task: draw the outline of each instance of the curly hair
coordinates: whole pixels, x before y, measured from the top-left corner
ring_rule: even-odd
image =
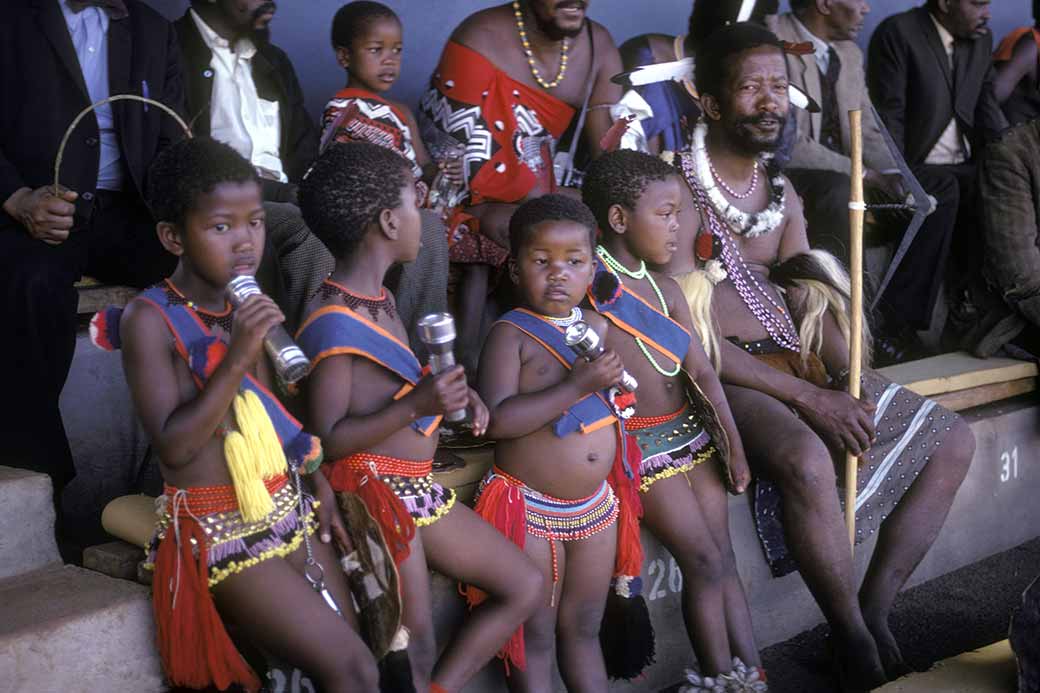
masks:
[[[392,9],[380,3],[367,0],[358,0],[346,4],[339,9],[334,17],[331,32],[331,40],[333,48],[350,48],[355,40],[377,19],[390,18],[401,24],[400,19]]]
[[[199,196],[213,191],[218,184],[255,182],[259,184],[259,178],[253,166],[230,146],[208,137],[196,137],[182,140],[166,148],[158,155],[150,166],[146,185],[145,200],[156,220],[182,225],[188,212],[193,208]]]
[[[736,22],[743,0],[696,0],[692,9],[688,23],[687,33],[684,44],[687,55],[694,55],[711,34],[722,27]],[[757,0],[749,21],[762,25],[765,15],[778,14],[778,0]],[[790,0],[792,10],[797,11],[798,0]]]
[[[582,199],[593,213],[600,228],[606,231],[610,230],[609,211],[615,203],[633,211],[650,182],[663,181],[676,174],[676,170],[660,159],[649,154],[630,150],[618,150],[606,154],[593,161],[587,168],[582,189]]]
[[[300,184],[298,195],[301,210],[306,224],[337,259],[349,256],[361,242],[372,223],[376,222],[383,211],[401,206],[401,190],[415,183],[410,164],[404,157],[387,148],[367,142],[344,143],[334,143],[317,159]]]
[[[697,51],[695,66],[695,82],[701,94],[709,94],[717,98],[723,98],[726,84],[729,78],[734,58],[747,51],[764,46],[773,47],[782,52],[783,46],[780,40],[768,30],[755,24],[748,22],[728,25],[713,33]]]
[[[549,194],[528,201],[518,207],[510,219],[509,230],[510,251],[514,258],[518,257],[524,246],[530,239],[533,228],[544,221],[566,221],[576,223],[588,229],[591,249],[595,247],[597,230],[595,218],[589,209],[581,202],[569,196],[558,194]]]

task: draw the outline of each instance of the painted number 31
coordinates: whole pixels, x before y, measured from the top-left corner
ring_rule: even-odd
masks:
[[[1000,456],[1001,468],[1000,478],[1001,482],[1006,482],[1019,478],[1019,460],[1018,449],[1016,445],[1011,451],[1004,451]]]

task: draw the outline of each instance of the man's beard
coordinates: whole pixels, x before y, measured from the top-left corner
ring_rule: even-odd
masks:
[[[780,146],[782,140],[786,116],[777,114],[761,114],[757,115],[738,118],[725,128],[728,142],[743,155],[756,156],[763,153],[776,151]],[[773,122],[777,124],[776,134],[772,136],[758,135],[750,127],[768,122]]]
[[[278,8],[275,2],[270,1],[261,5],[252,13],[251,20],[250,29],[247,33],[248,37],[257,45],[265,45],[270,43],[270,22],[258,29],[256,25],[260,18],[266,14],[274,14]]]
[[[563,29],[557,25],[551,20],[544,20],[536,14],[538,13],[531,11],[536,25],[541,32],[553,41],[558,41],[568,38],[574,38],[579,35],[584,27],[586,19],[576,28],[570,29]],[[558,9],[562,7],[579,7],[584,11],[587,7],[587,2],[584,0],[566,0],[555,5],[553,9]]]

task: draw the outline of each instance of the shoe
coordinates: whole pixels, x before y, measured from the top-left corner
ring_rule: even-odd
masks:
[[[914,330],[908,326],[903,325],[895,329],[881,334],[875,339],[874,348],[874,367],[881,368],[927,357],[929,352]]]

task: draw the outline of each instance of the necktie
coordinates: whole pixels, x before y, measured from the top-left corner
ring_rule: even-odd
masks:
[[[842,149],[840,113],[838,108],[837,89],[841,68],[841,62],[833,46],[828,48],[829,61],[826,73],[821,75],[821,123],[820,142],[829,149],[840,153]]]
[[[128,11],[123,0],[68,0],[68,5],[73,13],[78,13],[89,7],[96,7],[106,11],[111,19],[115,20],[119,20],[128,16]]]

